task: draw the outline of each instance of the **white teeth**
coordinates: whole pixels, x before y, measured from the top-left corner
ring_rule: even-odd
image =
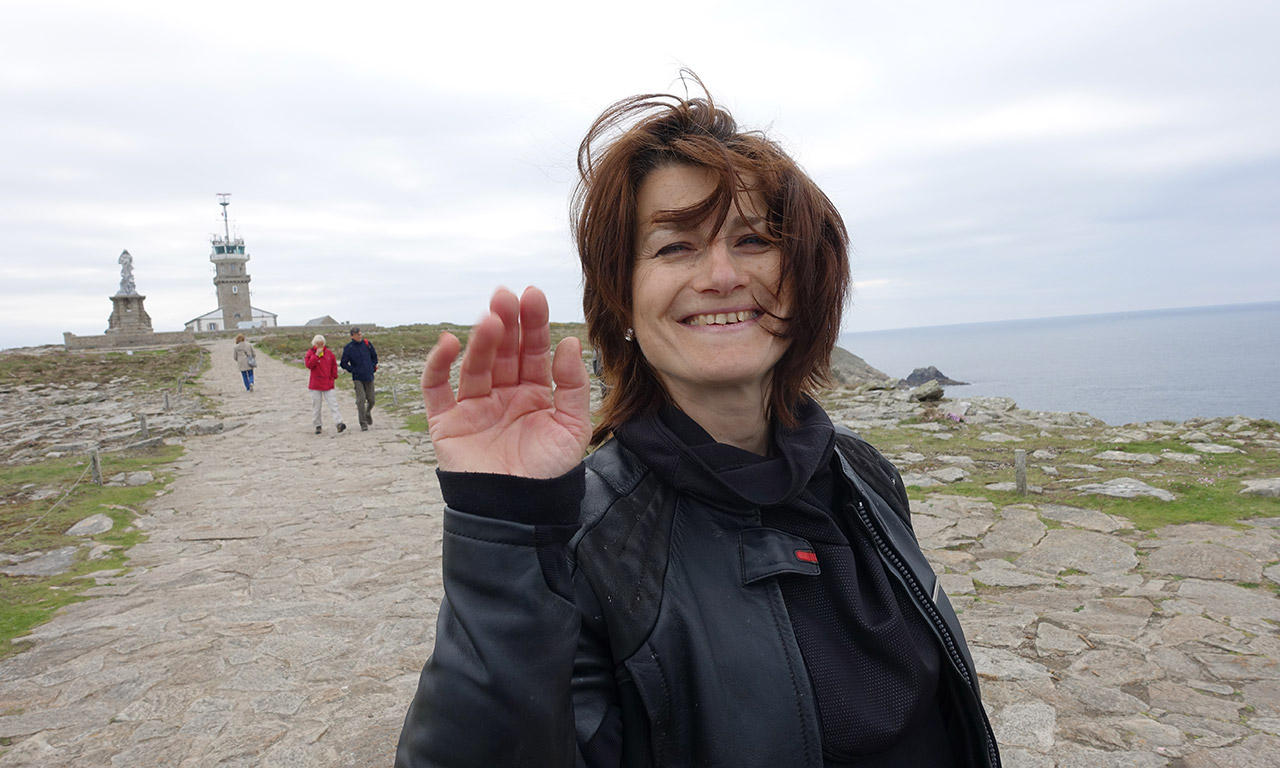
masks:
[[[690,326],[718,325],[727,325],[754,319],[758,316],[757,312],[749,310],[745,311],[695,315],[687,321]]]

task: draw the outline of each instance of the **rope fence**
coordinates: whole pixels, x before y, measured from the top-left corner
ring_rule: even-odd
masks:
[[[60,506],[80,484],[84,478],[97,464],[96,450],[93,456],[79,477],[57,502],[37,518],[33,520],[24,528],[0,542],[0,546],[6,545],[10,542],[29,531],[36,525],[41,522]]]

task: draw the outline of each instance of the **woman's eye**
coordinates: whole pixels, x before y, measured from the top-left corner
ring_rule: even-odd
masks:
[[[738,246],[742,248],[753,249],[761,249],[768,248],[772,245],[766,239],[759,235],[753,234],[749,234],[742,237],[738,240]]]
[[[665,246],[658,250],[656,255],[662,256],[671,255],[682,255],[692,249],[685,243],[674,243],[669,245]]]

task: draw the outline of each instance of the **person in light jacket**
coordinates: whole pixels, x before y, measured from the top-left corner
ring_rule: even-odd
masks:
[[[256,358],[254,350],[243,334],[238,334],[236,338],[236,344],[234,348],[234,357],[238,365],[246,391],[252,391],[254,384],[254,371],[256,364]]]
[[[639,96],[614,104],[592,126],[580,149],[575,236],[584,275],[584,313],[609,387],[593,427],[580,340],[566,337],[551,355],[550,309],[540,290],[494,292],[489,314],[472,329],[454,392],[449,377],[461,343],[445,333],[428,356],[421,381],[444,501],[443,582],[434,646],[405,719],[394,763],[400,768],[717,766],[811,768],[998,768],[999,752],[981,703],[978,677],[955,613],[915,540],[907,497],[896,468],[853,432],[835,426],[812,396],[825,381],[850,284],[846,227],[833,204],[779,147],[759,133],[745,131],[709,97]]]
[[[333,420],[339,433],[343,432],[346,428],[340,413],[334,388],[339,369],[335,354],[326,347],[326,338],[318,333],[313,339],[311,348],[307,350],[304,361],[306,366],[310,371],[309,388],[311,392],[313,420],[316,434],[322,434],[322,404],[327,403]]]

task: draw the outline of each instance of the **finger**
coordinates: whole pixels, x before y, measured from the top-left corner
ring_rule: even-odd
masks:
[[[492,378],[495,355],[503,332],[503,322],[496,315],[490,314],[475,325],[470,335],[460,368],[458,390],[458,400],[477,397],[486,397],[492,390]]]
[[[552,385],[552,365],[550,355],[549,307],[545,295],[540,289],[530,286],[524,292],[520,301],[521,340],[520,377],[522,381],[548,386]]]
[[[421,380],[421,386],[424,402],[429,419],[447,411],[456,404],[454,396],[449,380],[451,367],[460,350],[460,343],[456,336],[447,332],[442,334],[427,356]]]
[[[581,342],[578,338],[570,336],[562,340],[557,346],[552,367],[555,384],[553,399],[557,420],[572,428],[583,437],[583,448],[591,433],[590,410],[590,382],[582,356]]]
[[[499,317],[503,324],[503,331],[497,346],[493,367],[492,387],[514,386],[519,383],[520,355],[520,301],[515,294],[504,288],[498,288],[490,301],[490,312]]]

